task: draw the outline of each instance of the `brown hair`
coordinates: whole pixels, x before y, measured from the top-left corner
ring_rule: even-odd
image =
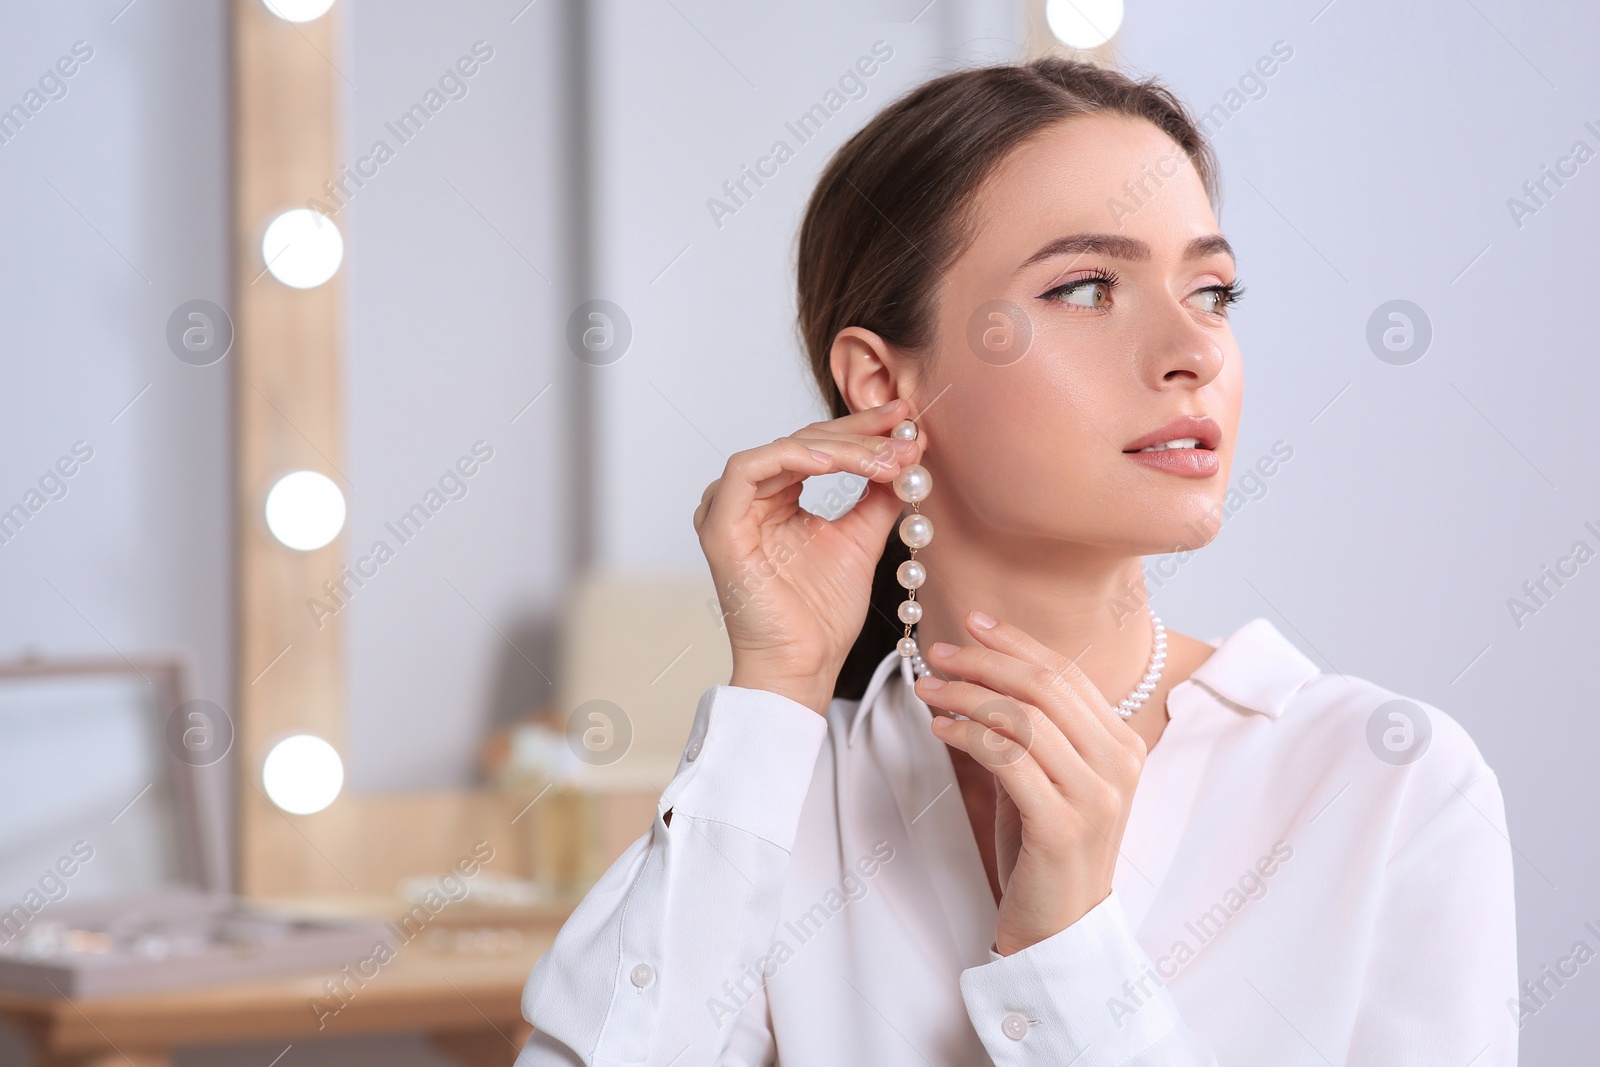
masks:
[[[797,275],[799,329],[818,388],[833,418],[850,412],[832,376],[829,354],[838,331],[853,325],[869,329],[898,349],[925,350],[933,337],[936,285],[973,237],[970,212],[981,184],[1010,151],[1051,124],[1082,113],[1113,112],[1148,120],[1170,136],[1192,162],[1214,207],[1219,197],[1215,159],[1198,126],[1176,97],[1153,78],[1136,80],[1116,71],[1055,56],[1020,64],[965,69],[937,77],[892,102],[846,142],[830,160],[809,200],[800,232]],[[875,571],[867,619],[836,681],[834,696],[860,699],[872,673],[904,632],[895,611],[904,594],[893,574],[910,550],[892,533]]]

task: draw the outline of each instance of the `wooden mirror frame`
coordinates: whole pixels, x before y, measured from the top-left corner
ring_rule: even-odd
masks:
[[[448,869],[478,841],[489,841],[497,853],[491,870],[522,875],[527,869],[526,822],[517,825],[518,798],[483,789],[363,795],[346,788],[328,809],[310,816],[287,815],[270,802],[261,788],[260,767],[270,746],[289,733],[312,733],[345,752],[342,615],[313,622],[305,604],[344,563],[344,537],[313,551],[295,551],[275,541],[262,518],[265,494],[277,479],[294,470],[313,469],[334,480],[349,495],[352,485],[341,469],[343,432],[342,359],[344,295],[341,273],[315,289],[292,289],[267,274],[261,252],[262,231],[277,214],[327,197],[322,184],[339,174],[345,76],[335,65],[342,61],[342,3],[314,21],[292,25],[271,14],[260,0],[234,0],[232,21],[234,306],[233,419],[235,438],[235,556],[237,807],[236,885],[247,896],[366,893],[392,894],[400,877]]]

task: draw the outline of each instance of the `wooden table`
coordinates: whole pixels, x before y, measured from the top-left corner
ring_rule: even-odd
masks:
[[[312,1004],[334,1005],[324,984],[335,970],[173,991],[98,998],[53,998],[0,993],[0,1017],[12,1020],[32,1043],[43,1067],[169,1067],[172,1049],[185,1045],[282,1040],[285,1045],[321,1039],[386,1034],[427,1034],[438,1047],[470,1067],[509,1067],[533,1029],[520,1016],[520,997],[530,968],[554,940],[561,914],[523,914],[514,922],[484,922],[481,910],[475,914],[486,929],[518,928],[521,942],[509,950],[486,953],[459,952],[450,937],[470,928],[471,915],[458,915],[433,938],[423,937],[400,948],[392,961],[345,999],[336,1014],[319,1014]]]

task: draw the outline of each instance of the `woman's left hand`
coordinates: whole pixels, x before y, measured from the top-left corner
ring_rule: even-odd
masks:
[[[914,691],[929,705],[966,715],[968,722],[935,714],[932,729],[941,740],[970,754],[996,775],[1001,785],[996,814],[997,862],[1001,893],[994,949],[1007,956],[1068,928],[1109,895],[1116,859],[1147,749],[1143,739],[1118,714],[1074,663],[1003,620],[987,628],[978,624],[982,613],[971,613],[966,627],[981,644],[964,646],[943,657],[929,650],[929,662],[957,678],[941,680],[931,675],[918,680]]]

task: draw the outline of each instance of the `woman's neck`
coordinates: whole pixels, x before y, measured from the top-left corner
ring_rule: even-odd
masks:
[[[927,584],[916,594],[925,611],[916,631],[924,653],[938,640],[960,645],[977,643],[965,624],[966,613],[977,608],[1024,630],[1046,647],[1075,662],[1113,707],[1137,687],[1147,670],[1152,652],[1153,633],[1140,556],[1117,556],[1086,546],[1062,546],[1059,542],[970,548],[941,529],[933,544],[918,552],[928,571]],[[1211,646],[1181,634],[1169,634],[1168,660],[1158,687],[1128,722],[1153,747],[1166,723],[1166,695],[1213,651]]]
[[[919,643],[925,650],[938,640],[962,645],[976,642],[965,624],[966,613],[977,608],[1022,629],[1042,644],[1076,663],[1105,695],[1116,693],[1118,700],[1139,683],[1148,665],[1153,637],[1139,557],[1091,558],[1090,552],[1057,554],[1046,560],[990,550],[979,552],[936,551],[944,545],[932,545],[918,553],[928,572],[927,584],[916,594],[924,609],[918,628]]]

